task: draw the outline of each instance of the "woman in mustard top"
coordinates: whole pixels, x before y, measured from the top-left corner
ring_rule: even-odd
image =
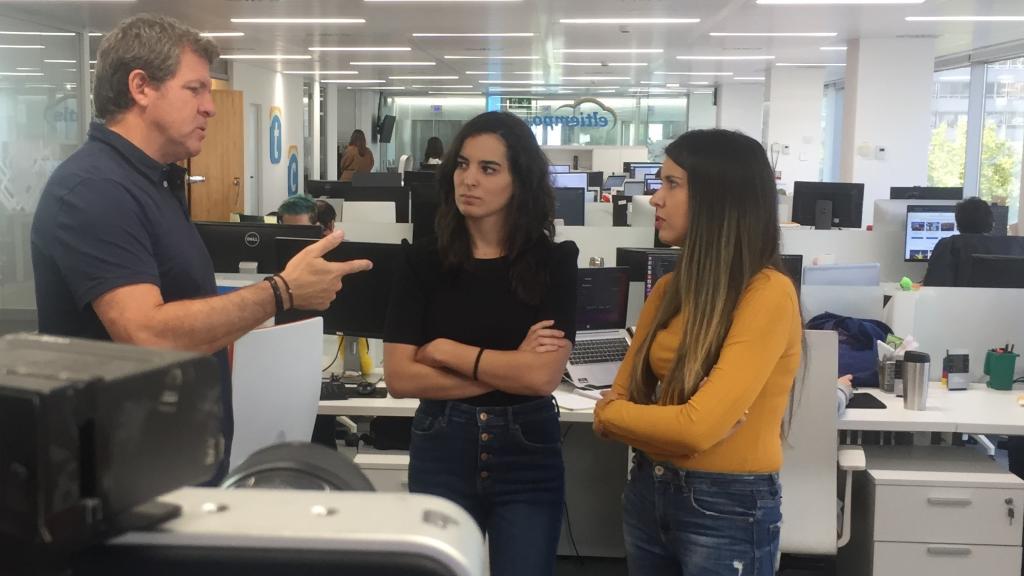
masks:
[[[666,148],[661,174],[663,185],[652,198],[660,240],[681,248],[675,272],[660,279],[643,307],[635,336],[612,388],[596,406],[594,428],[599,435],[632,445],[636,455],[623,500],[624,534],[629,570],[632,575],[768,576],[775,572],[779,555],[781,488],[777,477],[782,463],[782,421],[788,405],[802,350],[801,318],[794,284],[781,270],[774,175],[762,146],[750,137],[726,130],[699,130],[686,133]]]

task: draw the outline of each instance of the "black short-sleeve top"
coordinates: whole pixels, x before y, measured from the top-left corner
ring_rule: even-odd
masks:
[[[563,330],[570,341],[575,340],[576,279],[578,248],[572,241],[556,243],[541,239],[533,247],[546,272],[545,286],[539,303],[531,304],[516,295],[510,276],[510,264],[507,257],[492,259],[473,259],[462,270],[452,271],[443,268],[435,237],[404,245],[404,257],[397,274],[388,313],[384,340],[388,342],[421,346],[435,339],[446,338],[468,345],[495,350],[516,350],[532,325],[543,320],[554,320],[556,329]],[[461,401],[478,406],[506,406],[536,399],[495,391]]]

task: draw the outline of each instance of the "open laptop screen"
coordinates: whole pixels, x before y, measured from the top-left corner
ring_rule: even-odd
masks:
[[[576,324],[577,331],[623,329],[626,325],[628,294],[628,267],[607,267],[605,268],[579,268],[577,275],[577,293]]]

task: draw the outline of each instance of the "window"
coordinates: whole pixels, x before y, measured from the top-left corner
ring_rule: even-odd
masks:
[[[1019,220],[1022,155],[1024,151],[1024,57],[987,64],[986,77],[979,195],[984,200],[1009,207],[1009,223],[1014,224]]]
[[[36,313],[29,236],[34,213],[43,189],[52,171],[80,145],[78,98],[90,92],[90,86],[79,86],[79,67],[89,64],[78,61],[80,36],[17,36],[24,44],[45,45],[45,49],[3,50],[3,70],[18,70],[29,75],[0,77],[0,333],[35,329]],[[40,26],[0,15],[0,30],[39,30]]]
[[[967,143],[967,124],[970,87],[970,68],[960,68],[935,73],[933,85],[931,135],[928,164],[928,182],[930,186],[963,186]]]

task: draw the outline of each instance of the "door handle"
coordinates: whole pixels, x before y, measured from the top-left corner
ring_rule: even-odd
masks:
[[[189,175],[188,180],[189,184],[199,184],[207,182],[205,176],[195,176]]]
[[[928,497],[927,500],[928,504],[936,506],[959,507],[965,507],[972,504],[972,500],[969,498],[958,498]]]
[[[236,187],[236,188],[240,186],[240,178],[236,177],[234,177],[232,181],[233,186]]]

